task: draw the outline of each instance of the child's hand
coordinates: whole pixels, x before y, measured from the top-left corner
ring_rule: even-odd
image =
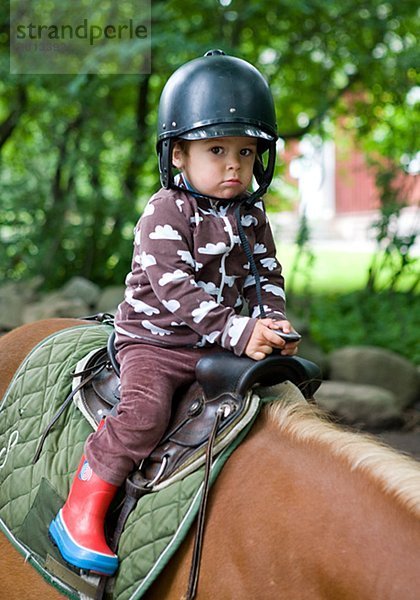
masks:
[[[269,318],[265,318],[257,321],[251,336],[245,350],[245,354],[249,357],[255,360],[261,360],[273,352],[273,348],[281,349],[281,354],[286,355],[294,355],[297,351],[298,342],[290,342],[286,343],[280,336],[271,330],[281,330],[285,332],[290,333],[293,329],[289,321],[285,320],[279,321]]]

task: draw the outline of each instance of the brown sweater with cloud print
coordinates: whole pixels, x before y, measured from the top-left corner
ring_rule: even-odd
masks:
[[[117,348],[129,343],[140,342],[166,347],[202,347],[217,344],[239,356],[243,354],[260,313],[257,298],[255,281],[239,237],[235,213],[236,201],[213,201],[203,198],[196,198],[186,191],[160,189],[149,201],[135,229],[134,250],[131,272],[127,275],[125,299],[119,306],[116,316]],[[242,209],[241,220],[260,275],[262,298],[266,315],[278,319],[285,319],[285,303],[284,284],[280,265],[275,256],[275,244],[262,201],[258,201],[250,210]],[[243,316],[243,309],[247,304],[249,316]]]

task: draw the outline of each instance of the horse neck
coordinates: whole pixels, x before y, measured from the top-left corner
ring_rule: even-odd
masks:
[[[281,430],[276,424],[266,422],[252,442],[261,448],[252,451],[249,460],[256,474],[264,464],[265,479],[263,496],[269,495],[276,501],[270,504],[262,498],[264,511],[271,510],[270,516],[266,513],[270,528],[279,523],[279,536],[287,531],[291,538],[283,550],[291,556],[290,570],[305,571],[307,580],[315,582],[315,587],[307,597],[316,598],[315,588],[330,591],[320,598],[388,599],[397,600],[414,598],[420,588],[420,576],[418,566],[420,547],[420,514],[407,507],[394,495],[384,492],[382,481],[360,468],[351,468],[347,460],[335,457],[327,444],[316,441],[316,437],[300,438],[286,429]],[[419,470],[418,487],[420,500],[420,474]],[[293,565],[294,560],[301,564]]]

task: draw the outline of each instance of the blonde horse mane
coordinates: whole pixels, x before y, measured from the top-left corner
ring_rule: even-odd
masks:
[[[412,458],[399,453],[382,443],[372,436],[348,431],[330,422],[327,417],[320,409],[301,400],[288,398],[268,405],[266,410],[268,418],[278,426],[280,431],[289,435],[298,442],[311,443],[318,443],[329,449],[333,455],[347,463],[351,470],[363,472],[373,481],[379,484],[385,493],[389,494],[396,498],[398,502],[416,516],[420,517],[420,465]]]

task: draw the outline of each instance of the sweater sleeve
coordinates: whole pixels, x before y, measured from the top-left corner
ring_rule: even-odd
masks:
[[[256,237],[253,255],[260,278],[262,303],[264,307],[266,317],[271,317],[278,320],[286,319],[286,299],[284,289],[284,279],[282,275],[282,268],[276,257],[276,248],[271,228],[265,213],[259,215],[261,222],[255,229]],[[260,308],[258,303],[255,278],[253,275],[249,275],[246,280],[244,286],[244,296],[248,303],[250,315],[255,318],[260,316]]]
[[[196,282],[196,272],[197,266],[192,255],[192,232],[188,215],[184,213],[184,208],[182,202],[177,203],[166,198],[155,197],[148,206],[140,222],[140,226],[135,237],[134,261],[142,266],[155,297],[175,318],[185,324],[207,341],[218,344],[238,355],[243,354],[256,322],[256,318],[237,315],[234,310],[219,303]]]

